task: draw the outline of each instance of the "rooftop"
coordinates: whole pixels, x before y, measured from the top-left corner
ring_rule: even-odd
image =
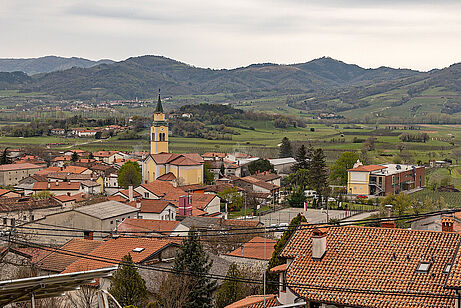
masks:
[[[290,288],[298,295],[312,301],[326,302],[341,306],[380,307],[450,307],[454,305],[455,292],[444,288],[447,275],[444,271],[447,265],[452,263],[454,257],[457,252],[461,237],[458,233],[447,232],[419,231],[399,229],[353,226],[331,227],[326,230],[327,250],[321,260],[312,259],[312,240],[313,228],[306,227],[296,230],[282,252],[280,257],[294,259],[286,273],[288,284],[293,284]],[[422,262],[430,263],[428,272],[416,271]],[[299,282],[303,287],[296,287]]]
[[[156,220],[150,219],[143,219],[127,218],[119,225],[118,230],[120,232],[157,232],[163,234],[169,234],[177,227],[180,222],[178,221]]]
[[[350,169],[347,171],[358,172],[370,172],[379,170],[387,168],[385,166],[377,165],[361,165],[355,168]]]
[[[274,250],[274,246],[276,242],[275,240],[265,238],[256,236],[252,239],[246,243],[242,246],[227,254],[226,255],[230,256],[246,258],[251,259],[266,260],[270,260],[272,256]]]
[[[252,295],[231,304],[225,307],[226,308],[257,308],[272,307],[279,306],[280,304],[277,300],[277,295],[273,294],[269,294],[271,295]],[[265,296],[265,301],[264,299]]]
[[[21,163],[19,164],[10,164],[0,165],[0,172],[7,171],[23,170],[28,169],[30,169],[43,168],[39,166],[29,163]]]
[[[127,203],[131,206],[136,208],[138,203],[140,202],[141,204],[140,212],[143,213],[153,213],[160,214],[168,205],[172,206],[176,208],[174,204],[169,201],[157,199],[140,199]]]
[[[93,217],[101,219],[106,219],[117,216],[138,212],[139,210],[128,205],[115,201],[105,201],[105,202],[88,205],[76,208],[73,210]]]

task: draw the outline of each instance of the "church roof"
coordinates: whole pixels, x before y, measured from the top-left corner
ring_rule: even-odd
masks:
[[[154,160],[156,164],[161,164],[184,165],[199,165],[203,163],[205,163],[204,162],[200,155],[196,153],[184,153],[180,154],[172,153],[160,153],[156,154],[150,154],[150,156]]]
[[[156,106],[155,113],[162,113],[164,112],[163,107],[161,101],[160,93],[160,89],[159,88],[158,97],[158,101]]]

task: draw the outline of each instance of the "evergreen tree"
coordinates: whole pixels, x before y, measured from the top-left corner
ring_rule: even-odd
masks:
[[[260,159],[253,161],[248,164],[248,169],[251,175],[261,172],[268,171],[275,173],[274,167],[268,160],[261,158]]]
[[[140,185],[142,181],[142,178],[141,169],[138,163],[136,162],[129,161],[125,163],[124,163],[120,169],[118,171],[118,182],[119,186],[124,188],[128,188],[129,185],[133,185],[135,187]]]
[[[221,178],[225,176],[225,169],[224,162],[222,162],[219,173],[219,178]]]
[[[292,157],[293,156],[291,143],[287,137],[284,137],[281,144],[280,149],[279,157],[282,158]]]
[[[235,263],[232,263],[229,268],[226,277],[231,278],[235,278],[235,280],[225,280],[221,286],[218,290],[216,296],[216,301],[215,306],[218,308],[223,308],[245,297],[246,295],[244,283],[236,280],[239,279],[244,278],[242,274]]]
[[[71,157],[71,161],[74,162],[78,161],[79,157],[80,156],[76,153],[78,152],[73,152]]]
[[[326,158],[322,148],[318,148],[314,150],[308,173],[310,186],[317,192],[319,200],[322,200],[322,196],[325,190],[328,186],[328,175],[326,163]]]
[[[302,169],[308,169],[309,167],[309,161],[310,161],[308,153],[305,146],[304,145],[300,145],[302,146],[296,151],[295,158],[296,162],[293,167],[291,171],[295,172]]]
[[[210,171],[210,167],[208,162],[205,162],[204,167],[204,184],[209,185],[213,184],[214,182],[214,174]]]
[[[189,232],[187,238],[183,240],[175,259],[173,270],[179,275],[189,275],[190,281],[186,308],[204,308],[213,307],[213,293],[216,289],[216,282],[207,277],[212,266],[212,261],[210,260],[208,255],[204,250],[196,231],[192,229]]]
[[[8,152],[8,148],[5,148],[0,158],[0,165],[9,164],[11,164],[11,159],[9,157]]]
[[[90,159],[94,159],[94,157],[93,153],[90,152],[89,156],[87,157]]]
[[[277,242],[274,247],[273,253],[268,265],[268,268],[266,272],[266,282],[273,281],[278,281],[278,273],[270,273],[269,269],[282,264],[286,263],[286,259],[279,258],[279,255],[286,244],[295,230],[297,226],[304,222],[307,222],[306,218],[303,215],[299,214],[291,220],[288,230],[284,232],[281,238]],[[278,292],[278,285],[266,283],[266,294],[272,294]]]
[[[119,267],[113,276],[111,282],[111,286],[109,291],[122,306],[134,305],[138,307],[142,307],[145,305],[148,295],[148,293],[145,282],[137,270],[130,254],[124,256]]]

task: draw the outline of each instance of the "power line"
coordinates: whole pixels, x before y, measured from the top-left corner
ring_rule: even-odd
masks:
[[[119,260],[79,253],[69,251],[59,248],[53,248],[38,244],[21,241],[8,240],[8,242],[31,247],[39,248],[53,252],[101,262],[135,266],[137,268],[175,274],[182,274],[197,277],[206,277],[211,279],[235,281],[262,285],[263,281],[260,280],[212,274],[197,273],[189,271],[180,271],[162,267],[155,267],[138,264],[130,264],[123,261]],[[387,295],[419,297],[428,297],[439,298],[456,299],[455,295],[451,295],[426,292],[398,291],[358,289],[329,286],[321,286],[312,284],[300,283],[284,283],[288,287],[292,287],[296,288],[320,290],[356,293],[360,293],[382,295]],[[267,281],[267,283],[278,286],[282,286],[284,284],[277,281]]]

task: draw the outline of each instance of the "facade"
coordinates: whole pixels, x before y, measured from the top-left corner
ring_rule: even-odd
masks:
[[[159,88],[158,96],[158,100],[155,111],[153,117],[153,122],[151,127],[150,142],[151,140],[150,154],[168,153],[168,124],[166,120],[161,101],[160,92]]]
[[[348,170],[348,179],[347,190],[349,194],[356,195],[368,195],[383,196],[397,194],[402,191],[406,191],[424,187],[425,185],[425,167],[423,166],[394,164],[372,165],[362,165],[359,160],[354,166],[354,168]]]
[[[28,163],[24,163],[20,164],[8,164],[0,166],[0,186],[14,186],[18,184],[22,180],[44,169],[44,167]]]
[[[128,204],[140,210],[138,215],[140,219],[163,220],[167,220],[172,221],[176,220],[177,206],[172,203],[173,202],[163,200],[151,199],[140,199],[133,201],[129,202]]]

